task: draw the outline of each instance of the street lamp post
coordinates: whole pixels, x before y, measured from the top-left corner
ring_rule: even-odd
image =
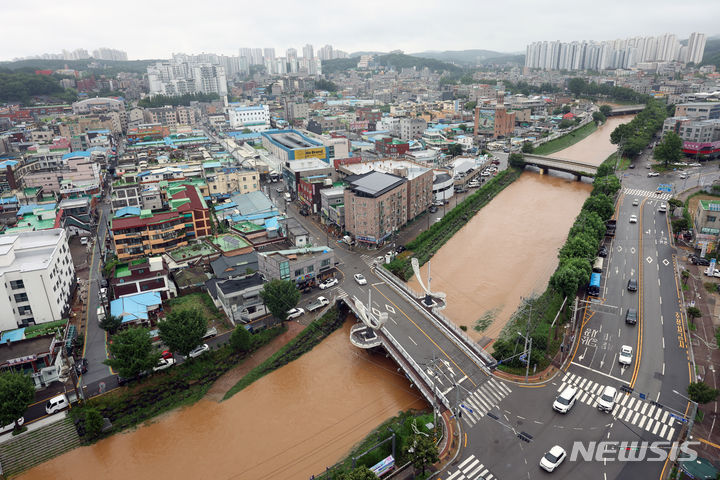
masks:
[[[691,439],[690,434],[694,425],[694,419],[697,413],[698,403],[690,399],[684,395],[675,390],[671,390],[676,394],[681,397],[685,399],[693,405],[693,408],[690,413],[688,420],[688,431],[687,436]]]

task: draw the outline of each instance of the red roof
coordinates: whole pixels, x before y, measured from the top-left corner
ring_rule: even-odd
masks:
[[[130,228],[134,228],[170,221],[179,218],[178,212],[161,212],[145,218],[142,218],[138,216],[123,218],[114,218],[112,222],[111,230],[120,230]]]
[[[563,119],[571,119],[575,117],[576,116],[572,113],[568,113],[562,116]]]
[[[189,203],[186,203],[178,207],[178,211],[199,210],[206,209],[198,193],[198,189],[194,186],[190,185],[182,185],[186,188],[172,196],[173,200],[185,198],[190,199]]]

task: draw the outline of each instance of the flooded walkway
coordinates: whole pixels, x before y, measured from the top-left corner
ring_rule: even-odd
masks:
[[[194,478],[251,480],[260,479],[306,479],[340,460],[358,442],[381,423],[401,410],[426,408],[425,402],[402,374],[397,373],[395,364],[382,356],[372,356],[353,347],[348,340],[350,325],[349,321],[309,353],[256,382],[227,401],[220,403],[204,400],[190,407],[175,411],[133,431],[111,437],[91,446],[77,449],[30,470],[19,479],[123,479]]]

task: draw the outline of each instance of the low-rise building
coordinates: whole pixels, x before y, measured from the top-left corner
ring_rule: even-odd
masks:
[[[162,300],[160,292],[156,291],[146,292],[123,296],[110,302],[110,313],[111,315],[122,319],[122,325],[149,325],[153,320],[157,319],[159,313],[162,312]]]
[[[43,388],[52,383],[60,380],[62,361],[60,353],[62,342],[53,334],[39,336],[27,339],[23,328],[15,330],[5,331],[0,339],[0,372],[13,372],[29,374],[33,381],[36,390]],[[60,325],[60,330],[64,329],[64,325]]]
[[[258,271],[250,275],[241,278],[223,279],[211,279],[206,282],[207,289],[216,306],[223,309],[234,325],[252,321],[268,314],[268,311],[260,294],[262,290],[265,280]]]
[[[110,281],[110,285],[113,293],[113,298],[118,298],[129,295],[146,292],[155,291],[159,292],[163,301],[167,300],[176,296],[177,292],[174,284],[169,277],[169,270],[162,257],[158,256],[156,257],[142,258],[125,263],[121,263],[116,266],[113,277]]]
[[[330,275],[330,271],[335,267],[335,255],[333,250],[326,246],[319,246],[262,252],[258,252],[258,270],[268,279],[292,280],[300,286],[321,280]]]
[[[76,284],[75,270],[68,246],[67,235],[64,229],[56,228],[47,230],[23,232],[0,236],[0,311],[5,312],[0,318],[0,331],[59,320],[67,313],[71,296]]]
[[[244,106],[239,106],[235,104],[230,104],[227,109],[228,116],[230,127],[237,130],[248,129],[255,132],[264,131],[270,129],[270,114],[268,105]]]

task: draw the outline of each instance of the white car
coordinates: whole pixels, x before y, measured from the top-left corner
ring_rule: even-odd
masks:
[[[318,287],[322,290],[332,287],[338,284],[339,283],[337,279],[333,277],[323,282]]]
[[[618,359],[619,363],[623,365],[629,365],[632,361],[632,355],[633,351],[632,347],[624,344],[621,348],[620,353]]]
[[[607,385],[603,390],[602,394],[598,397],[597,402],[597,408],[602,411],[608,412],[612,412],[615,405],[615,399],[617,394],[617,390],[613,387]]]
[[[629,222],[632,223],[637,223],[638,220],[636,215],[631,215],[629,219]]]
[[[634,206],[638,206],[640,202],[637,198],[633,200],[632,205]]]
[[[665,213],[667,210],[667,205],[665,203],[661,203],[661,204],[658,210],[661,213]]]
[[[47,414],[50,415],[69,407],[69,401],[66,395],[61,394],[56,396],[49,399],[46,404],[45,409]]]
[[[301,316],[306,312],[303,308],[294,308],[292,309],[291,309],[286,312],[287,318],[288,319],[293,319],[297,318]]]
[[[688,174],[684,172],[679,175],[680,180],[681,179],[686,179],[688,178]]]
[[[566,451],[561,447],[559,445],[555,445],[541,458],[540,463],[540,467],[548,472],[552,472],[563,462],[567,455]]]
[[[694,167],[699,167],[702,165],[699,163],[691,163],[687,166]]]
[[[359,274],[355,274],[354,277],[355,281],[360,285],[366,285],[367,283],[367,281],[363,275],[358,273]]]
[[[648,177],[654,177],[659,176],[659,173],[657,172],[649,172],[648,175]]]
[[[553,409],[561,413],[568,413],[575,403],[578,390],[577,386],[571,385],[566,387],[556,399],[553,404]]]
[[[199,345],[191,351],[188,355],[188,357],[193,358],[195,358],[207,351],[209,351],[209,346],[206,344],[202,344],[200,345]]]
[[[174,365],[176,361],[172,358],[160,358],[160,359],[156,367],[152,368],[155,372],[164,370]]]
[[[24,417],[20,417],[16,422],[13,422],[7,425],[0,427],[0,434],[3,434],[12,431],[15,427],[16,423],[17,423],[18,427],[21,427],[24,423]]]

